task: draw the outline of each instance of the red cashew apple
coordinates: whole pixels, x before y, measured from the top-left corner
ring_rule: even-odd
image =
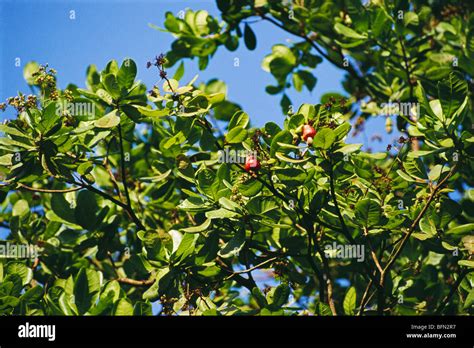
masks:
[[[245,164],[245,170],[248,172],[252,170],[256,171],[257,170],[260,168],[260,164],[258,160],[255,156],[251,155],[249,156],[247,156]]]
[[[302,133],[302,139],[309,145],[311,145],[313,141],[314,136],[316,135],[316,131],[311,125],[307,124],[303,126]]]

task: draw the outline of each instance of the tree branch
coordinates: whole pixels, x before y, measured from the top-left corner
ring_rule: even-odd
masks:
[[[408,240],[411,235],[417,227],[420,221],[428,209],[432,201],[435,197],[437,193],[441,188],[449,179],[454,173],[458,164],[455,164],[450,171],[437,185],[433,190],[430,195],[426,204],[420,212],[409,228],[409,229],[401,241],[398,247],[393,255],[388,261],[383,271],[381,281],[383,285],[383,278],[386,273],[392,266],[402,251]]]
[[[148,286],[154,283],[156,279],[152,278],[145,280],[137,280],[124,277],[121,278],[117,278],[116,281],[118,281],[120,283],[126,284],[134,286]]]

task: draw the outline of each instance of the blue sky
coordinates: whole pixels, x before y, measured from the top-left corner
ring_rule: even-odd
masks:
[[[110,59],[121,60],[129,56],[136,61],[139,67],[138,78],[151,87],[157,80],[155,70],[145,68],[146,61],[159,53],[168,51],[173,38],[170,34],[151,29],[147,24],[152,23],[162,27],[165,12],[170,11],[176,14],[185,8],[204,9],[215,15],[219,14],[214,1],[67,1],[13,1],[3,0],[3,9],[8,15],[3,25],[2,83],[0,97],[4,99],[19,90],[28,91],[22,78],[22,68],[14,67],[15,59],[20,57],[22,65],[31,60],[46,63],[58,70],[60,87],[65,87],[69,81],[79,85],[84,84],[86,66],[93,63],[102,69]],[[201,81],[206,81],[217,76],[228,84],[229,99],[236,101],[250,114],[256,125],[262,125],[265,121],[283,119],[279,106],[279,96],[268,96],[264,90],[265,86],[274,82],[273,77],[260,68],[262,58],[270,52],[273,44],[284,42],[291,37],[286,33],[266,22],[259,22],[252,25],[259,39],[257,50],[250,52],[242,45],[233,53],[221,48],[212,60],[206,71],[198,71],[196,61],[187,61],[185,79],[191,79],[197,72]],[[292,98],[295,105],[305,102],[316,103],[324,92],[341,90],[340,83],[342,72],[326,63],[316,68],[319,83],[314,93],[292,93]],[[235,68],[233,64],[236,57],[240,59],[240,66]],[[70,19],[71,11],[75,11],[75,20]]]
[[[50,0],[0,0],[0,102],[20,91],[29,94],[29,89],[23,79],[23,67],[29,61],[33,60],[43,64],[47,63],[58,71],[59,87],[64,88],[70,82],[84,88],[85,72],[88,64],[96,64],[100,70],[113,58],[120,62],[127,57],[134,59],[138,66],[138,78],[150,87],[159,81],[155,69],[146,70],[146,62],[158,54],[167,52],[173,40],[172,35],[149,28],[149,23],[163,27],[164,13],[170,11],[176,14],[187,8],[207,10],[212,15],[220,14],[213,0],[204,1],[152,0],[125,1],[121,0],[72,0],[68,1]],[[260,68],[264,56],[271,52],[271,47],[275,44],[297,39],[267,22],[258,22],[251,25],[259,41],[255,51],[248,51],[242,43],[237,51],[230,52],[223,48],[218,50],[205,71],[198,71],[197,61],[186,61],[184,81],[191,79],[195,74],[199,74],[199,81],[206,81],[216,77],[227,83],[229,100],[239,103],[250,116],[254,125],[263,126],[265,122],[271,121],[281,124],[284,118],[279,105],[280,97],[267,95],[264,86],[275,83],[273,77]],[[322,94],[329,92],[343,92],[341,81],[344,74],[329,63],[324,62],[315,69],[314,73],[318,80],[315,90],[311,93],[305,90],[300,93],[293,91],[288,93],[296,108],[302,103],[318,103]],[[397,133],[387,136],[384,131],[385,118],[379,117],[367,122],[365,133],[347,142],[364,143],[364,149],[370,147],[377,151],[384,151],[387,144],[398,137]],[[383,143],[371,142],[371,136],[377,133],[383,135]],[[233,62],[236,57],[240,59],[240,66],[235,68]],[[0,119],[13,116],[6,113],[0,113]],[[19,57],[20,67],[14,65]],[[174,67],[169,73],[172,77]]]
[[[149,23],[163,27],[164,14],[167,10],[176,13],[189,7],[194,10],[203,9],[214,15],[220,15],[214,0],[197,1],[145,0],[134,1],[86,0],[67,1],[51,0],[42,1],[26,0],[0,0],[0,13],[3,20],[0,24],[0,42],[2,42],[0,54],[0,101],[20,91],[30,92],[22,77],[23,66],[32,59],[42,64],[47,63],[58,71],[59,87],[64,88],[69,82],[83,87],[88,64],[96,64],[101,70],[111,58],[120,61],[127,57],[134,59],[139,67],[138,78],[150,87],[159,80],[154,69],[145,69],[146,62],[159,53],[168,51],[173,40],[172,35],[149,28]],[[260,65],[264,56],[271,52],[272,45],[298,39],[266,22],[258,22],[251,25],[259,39],[256,51],[248,51],[242,43],[237,51],[230,52],[223,48],[218,51],[205,71],[198,71],[197,61],[186,61],[184,80],[190,80],[195,74],[199,74],[199,81],[205,81],[217,77],[228,84],[228,99],[240,104],[251,117],[254,125],[261,126],[266,122],[273,121],[281,124],[284,117],[279,106],[280,96],[270,96],[264,91],[265,86],[274,83],[273,77],[261,69]],[[323,61],[313,72],[318,80],[315,90],[311,93],[305,90],[301,93],[289,91],[293,104],[297,107],[302,103],[318,103],[322,94],[335,91],[342,92],[341,80],[344,72]],[[370,129],[382,134],[384,120],[380,118],[371,122]],[[383,150],[388,142],[369,144],[377,150]],[[352,139],[349,142],[364,142],[371,137],[370,133],[366,138]],[[240,61],[240,66],[235,68],[233,63],[236,56]],[[18,57],[22,63],[20,67],[14,66]],[[1,114],[0,117],[8,117],[8,114]]]

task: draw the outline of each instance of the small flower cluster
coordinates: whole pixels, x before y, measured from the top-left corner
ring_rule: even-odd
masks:
[[[164,315],[171,315],[175,313],[173,309],[173,305],[178,301],[178,298],[170,297],[165,296],[167,295],[162,295],[160,298],[160,302],[163,308],[163,310],[162,310]]]
[[[37,107],[37,97],[34,95],[30,95],[26,96],[21,94],[20,96],[13,97],[9,97],[7,100],[7,104],[11,106],[15,108],[18,112],[23,112],[27,107],[28,109]],[[0,103],[0,110],[3,110],[2,111],[6,109],[6,104],[2,103],[1,105]]]
[[[324,107],[329,111],[333,108],[331,107],[337,106],[343,109],[344,112],[348,111],[347,110],[347,100],[344,98],[339,98],[339,100],[338,100],[334,97],[330,97],[328,102],[324,104]]]
[[[57,72],[56,71],[55,69],[51,68],[48,69],[48,65],[47,64],[38,68],[40,69],[31,75],[35,78],[35,85],[39,85],[43,88],[47,88],[54,89],[56,86],[56,80],[55,76]]]
[[[155,66],[159,69],[162,69],[164,64],[168,61],[166,59],[164,55],[165,54],[160,54],[160,55],[155,57],[155,61],[153,63],[149,61],[147,63],[147,68],[150,68],[151,66]]]
[[[161,54],[155,57],[153,62],[149,61],[147,62],[146,67],[149,68],[153,66],[157,67],[159,71],[159,75],[161,79],[163,79],[168,80],[167,73],[164,68],[164,66],[167,62],[167,60],[164,54]],[[149,91],[149,94],[153,97],[157,97],[159,94],[156,92],[157,88],[155,85],[152,90]]]
[[[417,137],[413,137],[405,138],[404,136],[400,136],[397,140],[396,142],[401,145],[409,143],[415,142],[419,139]],[[398,150],[398,146],[396,144],[392,145],[393,144],[388,144],[386,150],[388,151],[392,150],[393,147]]]
[[[73,92],[69,90],[65,90],[64,93],[64,97],[65,97],[67,101],[71,102],[75,101],[74,100]]]
[[[150,68],[151,66],[155,66],[159,69],[159,73],[161,78],[164,79],[167,77],[167,74],[165,70],[164,69],[164,63],[165,65],[167,61],[163,53],[158,56],[156,56],[153,63],[149,61],[147,63],[147,68]]]

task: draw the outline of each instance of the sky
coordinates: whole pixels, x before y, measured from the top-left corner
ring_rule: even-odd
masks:
[[[160,80],[155,69],[146,69],[146,63],[158,54],[167,52],[174,39],[171,35],[151,28],[149,23],[162,27],[166,11],[176,14],[187,8],[207,10],[211,15],[220,15],[214,0],[199,1],[159,0],[139,0],[135,1],[113,0],[0,0],[0,102],[20,92],[29,93],[29,89],[23,78],[23,68],[28,61],[34,60],[41,64],[47,64],[58,71],[58,84],[64,89],[70,82],[84,88],[86,67],[90,64],[96,64],[101,71],[111,59],[116,59],[119,63],[126,58],[132,58],[138,64],[138,78],[150,88]],[[258,39],[257,48],[253,51],[247,50],[242,41],[237,51],[231,52],[222,47],[218,50],[205,71],[198,71],[197,61],[185,61],[184,83],[199,74],[198,82],[204,82],[214,78],[222,79],[228,85],[228,99],[238,103],[249,114],[254,126],[261,126],[270,121],[282,124],[284,117],[279,104],[281,96],[270,96],[265,91],[265,85],[274,84],[274,77],[261,69],[261,62],[264,56],[270,53],[272,45],[298,39],[267,22],[256,22],[251,25]],[[325,61],[312,72],[317,78],[316,88],[311,93],[304,89],[303,92],[288,91],[289,96],[296,107],[303,103],[318,104],[321,96],[328,92],[344,93],[341,84],[344,72]],[[379,117],[371,120],[366,124],[366,131],[357,137],[347,139],[348,143],[363,143],[365,151],[369,147],[376,151],[384,151],[387,145],[399,136],[396,132],[388,137],[384,130],[385,118]],[[374,142],[370,139],[376,134],[383,135],[383,143]],[[12,117],[8,113],[0,113],[0,119]],[[234,58],[239,58],[240,66],[234,67]],[[176,65],[168,73],[173,76]]]
[[[59,86],[64,89],[69,82],[84,88],[86,67],[90,64],[96,64],[100,71],[112,58],[120,62],[125,58],[133,58],[138,66],[138,78],[150,87],[160,81],[155,69],[146,69],[146,62],[161,53],[167,52],[174,39],[171,34],[151,29],[149,23],[162,27],[166,11],[176,14],[187,8],[207,10],[211,15],[220,15],[214,0],[195,1],[155,0],[126,1],[122,0],[66,0],[0,0],[0,50],[0,101],[21,91],[29,94],[29,89],[23,79],[23,67],[29,61],[33,60],[43,64],[47,63],[58,71]],[[279,105],[280,97],[268,95],[265,91],[265,85],[274,84],[274,77],[261,69],[261,62],[264,56],[270,53],[272,45],[298,39],[267,22],[256,22],[251,25],[258,38],[257,48],[253,51],[247,50],[242,41],[237,51],[230,52],[223,48],[219,49],[204,72],[198,70],[197,61],[186,60],[184,82],[199,74],[199,82],[204,82],[217,77],[228,84],[228,100],[236,102],[249,114],[254,125],[263,126],[268,120],[281,124],[284,118]],[[343,92],[341,82],[344,72],[326,61],[315,68],[314,73],[318,80],[316,87],[311,93],[304,89],[300,94],[293,90],[288,93],[296,108],[303,103],[318,103],[322,94],[329,92]],[[378,117],[369,128],[375,132],[383,133],[384,120]],[[370,141],[371,135],[362,136],[348,141],[364,143]],[[388,142],[378,144],[367,145],[381,152]],[[234,58],[239,58],[240,66],[234,67]],[[170,77],[178,65],[169,70]],[[10,117],[6,114],[0,114],[0,118]]]

